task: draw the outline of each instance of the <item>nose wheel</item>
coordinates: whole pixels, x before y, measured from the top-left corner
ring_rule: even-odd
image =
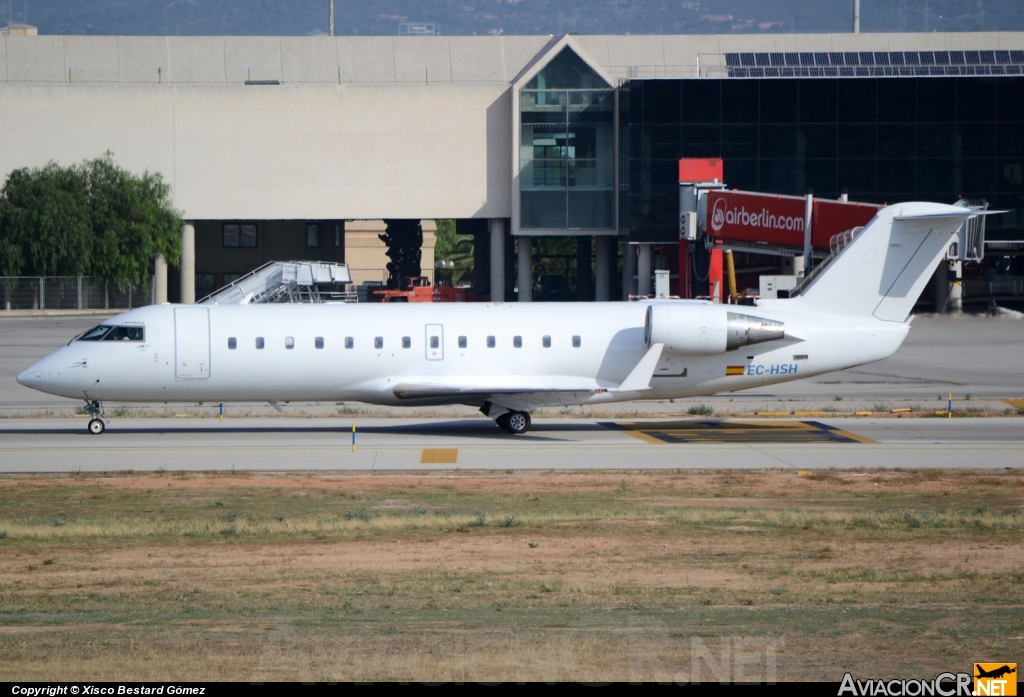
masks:
[[[100,401],[88,401],[83,410],[91,417],[87,426],[89,433],[96,435],[102,434],[105,430],[104,412]]]
[[[516,411],[512,411],[504,414],[496,420],[497,425],[507,432],[514,435],[526,433],[529,429],[531,425],[531,420],[530,415],[526,412]]]

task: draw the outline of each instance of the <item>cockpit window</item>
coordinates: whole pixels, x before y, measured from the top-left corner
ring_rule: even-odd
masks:
[[[144,328],[140,326],[117,326],[111,328],[109,332],[103,337],[102,341],[144,341]]]
[[[86,332],[77,339],[79,341],[99,341],[113,328],[106,325],[100,325]]]

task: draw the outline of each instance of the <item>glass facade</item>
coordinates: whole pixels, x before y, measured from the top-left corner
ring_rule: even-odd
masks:
[[[519,172],[521,212],[520,228],[524,230],[589,230],[614,228],[614,93],[611,87],[569,48],[565,48],[520,91],[520,151]]]
[[[740,189],[802,196],[809,189],[822,198],[837,198],[846,191],[853,200],[876,202],[923,200],[952,203],[959,197],[987,199],[994,207],[1011,211],[987,220],[987,239],[1024,240],[1024,77],[972,77],[820,78],[631,80],[620,88],[621,153],[624,165],[622,224],[634,241],[668,242],[678,240],[678,202],[677,159],[684,157],[723,157],[726,185]]]

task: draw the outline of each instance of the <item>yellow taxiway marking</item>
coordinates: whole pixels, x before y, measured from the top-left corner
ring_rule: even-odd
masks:
[[[420,464],[457,464],[458,448],[425,448],[421,450]]]
[[[655,444],[706,443],[855,443],[876,444],[875,440],[818,422],[810,421],[762,421],[754,422],[732,421],[675,421],[671,422],[643,422],[606,424],[644,442]]]

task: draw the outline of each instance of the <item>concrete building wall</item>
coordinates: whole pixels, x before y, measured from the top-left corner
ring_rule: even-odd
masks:
[[[229,86],[33,82],[25,84],[0,83],[0,170],[4,175],[17,167],[40,166],[53,159],[64,166],[111,151],[117,163],[133,171],[158,171],[173,188],[175,202],[187,219],[272,219],[498,217],[509,215],[511,105],[506,87],[481,85],[313,85]]]
[[[182,37],[0,36],[0,177],[19,167],[44,165],[50,159],[66,165],[111,151],[119,164],[135,172],[158,171],[173,187],[175,202],[187,219],[253,219],[508,218],[512,207],[512,81],[552,40],[551,36],[499,37]],[[693,76],[697,65],[713,65],[727,51],[801,51],[975,48],[1024,49],[1024,33],[936,34],[839,34],[683,36],[582,36],[573,38],[612,78]],[[278,80],[278,85],[245,85],[246,81]]]

